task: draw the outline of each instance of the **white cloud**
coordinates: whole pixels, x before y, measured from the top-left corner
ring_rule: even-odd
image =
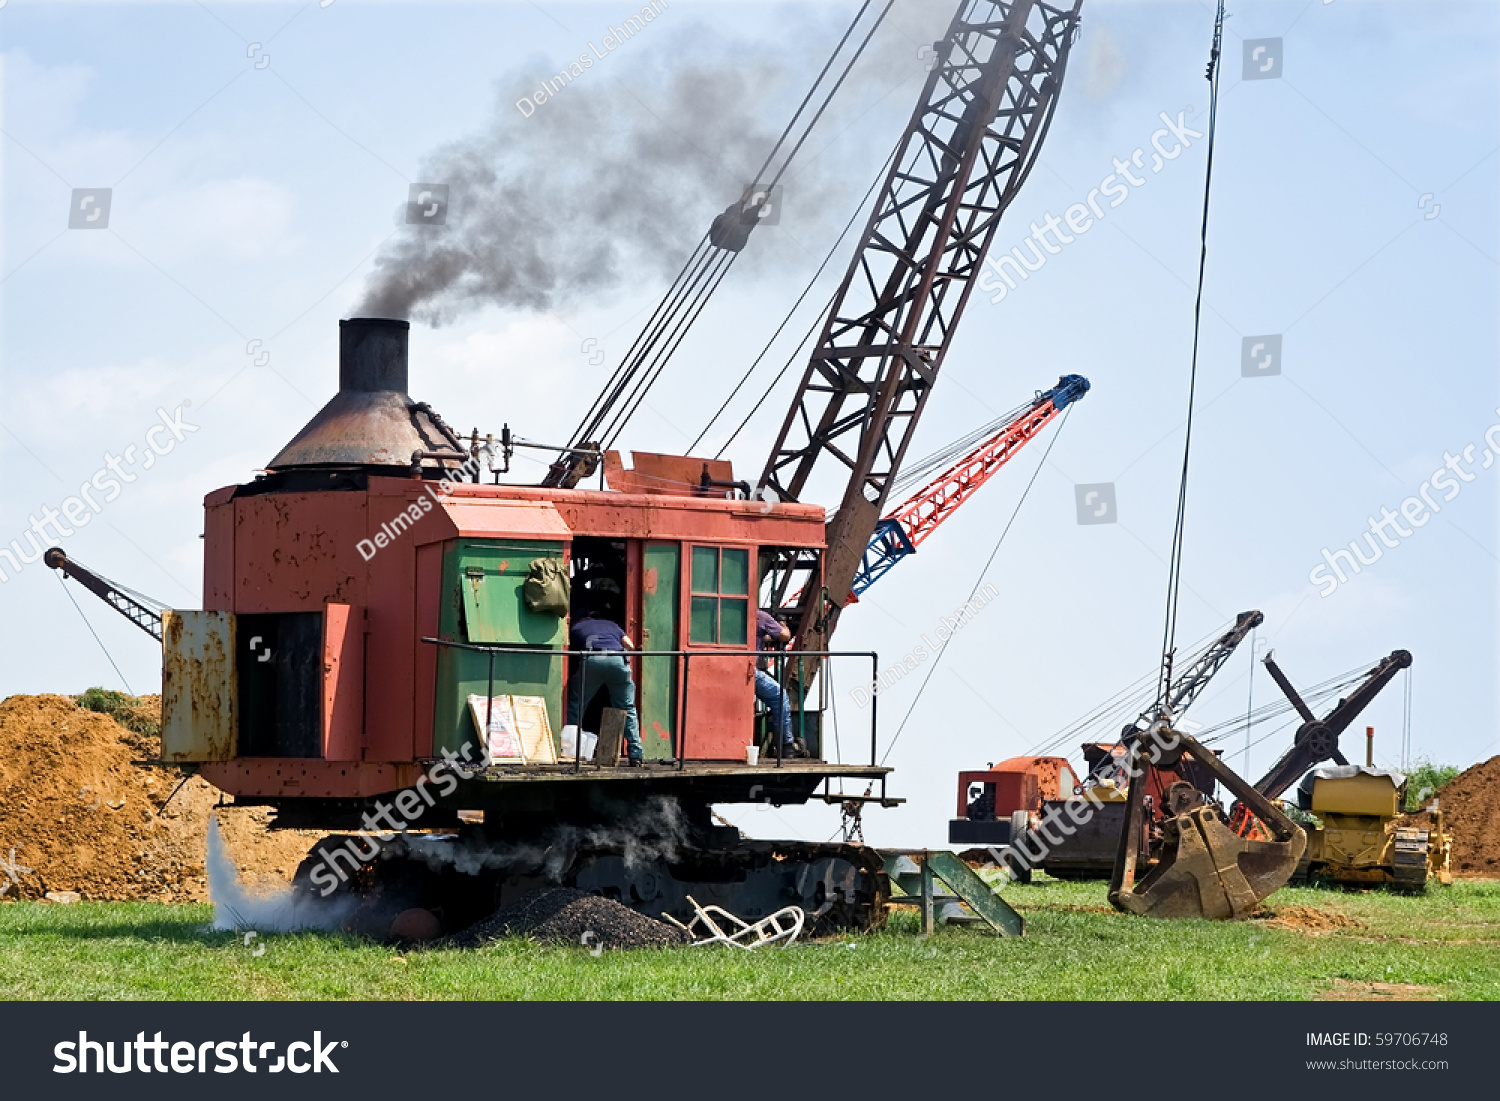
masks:
[[[24,120],[23,134],[17,135],[25,142],[29,136],[46,134],[74,126],[77,106],[85,99],[94,73],[88,66],[76,63],[52,66],[37,63],[23,50],[13,49],[0,52],[0,82],[3,82],[7,128],[14,126],[16,120]]]
[[[250,175],[232,178],[177,183],[165,190],[155,189],[129,203],[128,184],[116,201],[118,217],[111,215],[120,232],[154,258],[164,262],[191,257],[209,256],[218,259],[286,258],[294,254],[301,242],[291,229],[298,200],[288,188]]]
[[[118,427],[123,409],[139,408],[149,415],[152,401],[163,392],[163,383],[172,373],[170,365],[159,357],[150,357],[133,365],[117,364],[70,368],[49,378],[45,382],[13,393],[12,400],[24,400],[34,414],[50,420],[65,415],[74,423]]]

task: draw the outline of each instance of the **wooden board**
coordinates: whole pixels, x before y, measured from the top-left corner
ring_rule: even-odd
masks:
[[[510,697],[511,709],[514,716],[515,729],[519,737],[523,756],[527,764],[556,764],[558,760],[556,743],[553,738],[545,699],[540,696],[518,696]]]
[[[468,701],[475,729],[480,731],[487,764],[498,762],[526,763],[526,757],[523,751],[524,740],[517,735],[517,724],[511,708],[511,696],[497,696],[487,702],[486,697],[480,694],[469,694]],[[486,733],[485,726],[487,710],[490,716],[490,728]]]
[[[604,707],[594,757],[595,764],[611,767],[618,765],[622,753],[627,712],[623,710]]]

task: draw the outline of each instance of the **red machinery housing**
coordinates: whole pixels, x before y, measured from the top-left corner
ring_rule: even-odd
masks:
[[[1071,798],[1079,781],[1066,758],[1021,756],[1002,761],[986,769],[959,772],[956,815],[949,823],[949,842],[953,844],[986,845],[1005,845],[1010,843],[1017,827],[1031,824],[1047,802]]]
[[[656,477],[646,492],[547,489],[457,481],[470,456],[434,412],[406,396],[406,322],[363,319],[341,322],[341,391],[252,484],[220,489],[206,497],[204,612],[168,612],[164,685],[165,759],[198,763],[205,778],[238,799],[279,805],[299,825],[355,825],[359,807],[374,796],[410,788],[434,759],[464,750],[478,763],[479,731],[465,704],[470,695],[540,697],[555,739],[564,722],[568,618],[529,610],[521,590],[534,562],[554,557],[574,572],[574,601],[604,602],[643,649],[631,657],[651,788],[700,805],[765,797],[801,802],[830,774],[878,780],[888,769],[813,761],[775,761],[775,773],[745,766],[745,748],[754,743],[755,614],[763,569],[782,551],[820,552],[824,542],[823,510],[817,506],[727,500],[698,488],[684,459],[682,481]],[[529,789],[521,805],[550,817],[593,798],[597,770],[494,768],[440,803],[443,808],[515,813],[514,787]],[[817,756],[816,712],[801,719]]]
[[[1034,853],[1036,865],[1056,877],[1107,877],[1112,870],[1124,819],[1124,795],[1127,787],[1126,752],[1119,744],[1085,743],[1081,748],[1089,769],[1087,781],[1080,781],[1065,757],[1019,756],[997,764],[991,770],[959,772],[957,814],[949,823],[949,843],[992,846],[1022,845],[1022,851],[1011,855],[1013,869],[1025,862],[1023,834],[1047,820],[1072,823],[1067,830]],[[1174,780],[1152,770],[1145,777],[1155,822],[1171,815],[1169,789]],[[1216,789],[1213,775],[1190,761],[1183,766],[1185,776],[1203,795],[1212,797]],[[1087,815],[1066,815],[1069,804],[1080,804],[1085,787],[1092,791],[1092,807]]]

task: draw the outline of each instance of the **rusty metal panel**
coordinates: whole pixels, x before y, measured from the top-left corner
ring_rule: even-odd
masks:
[[[753,543],[778,546],[822,548],[825,535],[823,507],[803,504],[638,494],[593,490],[560,490],[510,485],[460,484],[445,498],[444,507],[464,535],[496,534],[495,525],[470,527],[471,518],[483,525],[482,514],[465,514],[464,507],[487,502],[540,503],[554,512],[571,534],[664,540],[701,539],[722,543]],[[385,486],[397,484],[391,479],[371,478],[371,494],[390,492]],[[503,529],[519,537],[528,534],[517,518],[503,522]],[[530,531],[531,536],[568,538],[550,527]]]
[[[722,485],[734,482],[732,465],[729,461],[632,451],[633,469],[623,468],[618,451],[606,451],[604,458],[605,474],[610,489],[627,493],[706,497],[723,496],[723,489],[703,489],[701,480],[705,472],[711,480]]]
[[[323,627],[322,699],[323,721],[323,757],[328,760],[355,761],[361,758],[363,727],[364,666],[364,614],[362,608],[342,603],[331,602],[326,606]]]
[[[236,617],[225,611],[163,611],[162,759],[171,762],[227,761],[235,756],[235,689]]]
[[[369,606],[367,558],[358,549],[373,521],[367,515],[367,495],[353,491],[268,494],[236,499],[233,544],[235,579],[233,610],[239,614],[259,613],[322,612],[325,602],[332,600]]]
[[[396,792],[414,786],[428,769],[419,763],[381,764],[366,762],[334,762],[308,758],[239,758],[233,761],[204,763],[199,774],[215,787],[240,797],[322,798],[359,799]]]
[[[213,610],[232,610],[234,597],[234,508],[231,489],[215,491],[205,499],[204,533],[203,592],[204,607]]]

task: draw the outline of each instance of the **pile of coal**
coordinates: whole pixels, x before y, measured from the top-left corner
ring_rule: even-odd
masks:
[[[571,888],[560,887],[530,895],[497,911],[484,920],[452,937],[449,942],[457,946],[478,946],[505,936],[525,936],[542,942],[596,949],[664,948],[687,944],[687,939],[681,931],[663,922],[644,916],[613,900]]]

